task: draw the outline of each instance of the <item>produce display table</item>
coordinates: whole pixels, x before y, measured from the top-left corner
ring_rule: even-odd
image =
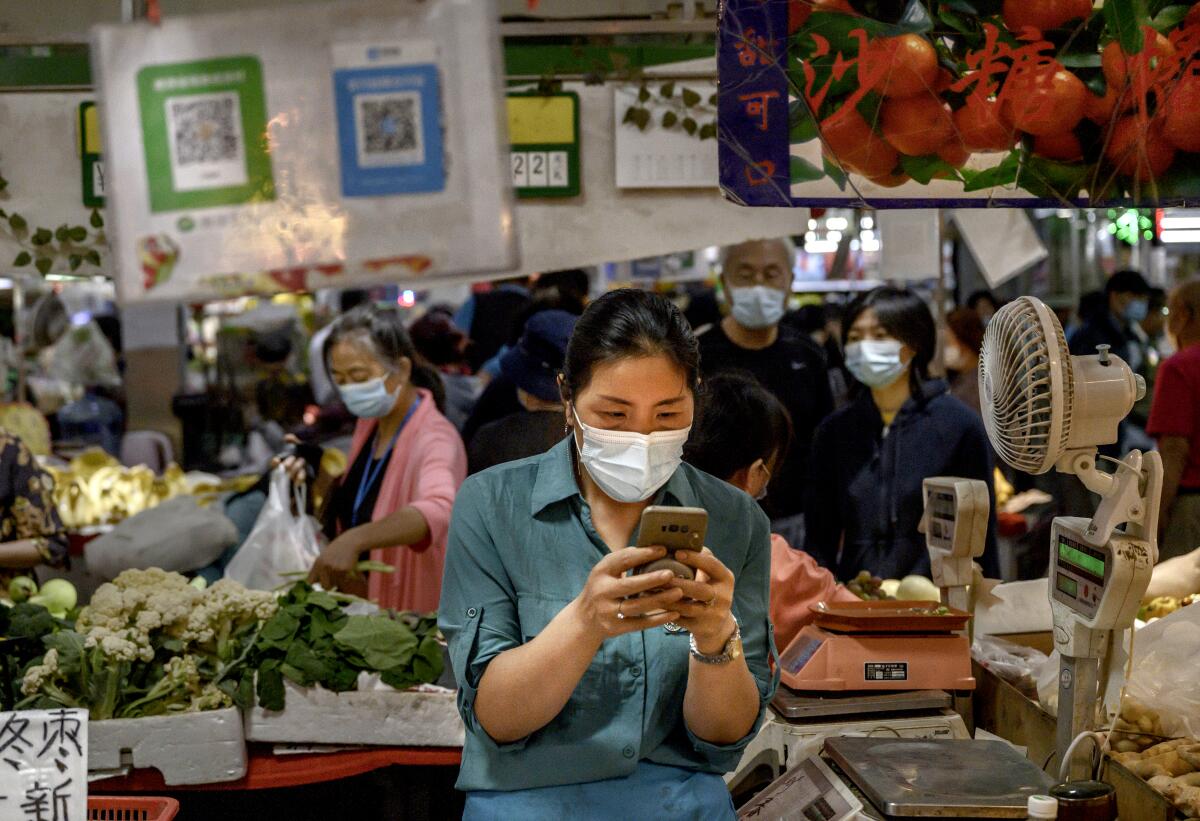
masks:
[[[335,753],[274,755],[271,744],[249,744],[247,774],[240,780],[214,784],[166,787],[159,771],[152,769],[136,770],[129,775],[92,782],[91,790],[99,794],[144,793],[161,793],[165,791],[223,791],[275,789],[293,787],[349,778],[389,766],[458,766],[461,762],[461,748],[401,747],[382,747],[363,750],[349,750]]]

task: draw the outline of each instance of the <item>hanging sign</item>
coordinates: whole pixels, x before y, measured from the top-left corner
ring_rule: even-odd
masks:
[[[361,2],[257,10],[94,28],[92,53],[99,91],[109,184],[108,223],[121,301],[196,300],[244,294],[423,280],[512,269],[517,263],[498,71],[499,40],[493,3],[474,0],[368,0]]]
[[[939,0],[787,2],[783,0],[730,0],[722,4],[719,37],[720,180],[727,198],[744,205],[769,206],[867,204],[874,207],[1076,206],[1109,203],[1182,204],[1200,200],[1200,82],[1190,68],[1200,48],[1200,4],[1150,4],[1108,0],[1101,6],[1089,0],[1063,0],[1055,3]]]
[[[88,713],[86,709],[0,711],[0,819],[42,819],[46,821],[67,821],[87,818],[87,745]]]
[[[90,208],[104,207],[105,202],[104,168],[101,159],[101,148],[100,127],[95,101],[86,101],[79,104],[78,130],[81,162],[82,200],[84,206]]]
[[[507,96],[511,181],[517,196],[521,198],[552,197],[573,197],[580,195],[580,164],[579,97],[573,92],[546,95],[538,92],[510,92]]]

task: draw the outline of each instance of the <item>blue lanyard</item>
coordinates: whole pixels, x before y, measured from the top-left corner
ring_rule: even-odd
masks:
[[[395,433],[384,455],[376,461],[373,456],[375,437],[369,442],[368,459],[355,498],[351,519],[351,528],[359,525],[359,511],[370,489],[383,471],[384,467],[389,461],[395,445],[400,435],[414,414],[421,401],[419,395],[413,402]]]

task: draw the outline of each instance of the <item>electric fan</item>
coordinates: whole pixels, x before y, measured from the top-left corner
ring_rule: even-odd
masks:
[[[1054,619],[1054,641],[1061,654],[1057,744],[1061,762],[1071,741],[1094,724],[1100,658],[1105,656],[1115,631],[1131,627],[1157,557],[1157,529],[1163,470],[1159,454],[1132,451],[1109,473],[1098,469],[1096,447],[1117,442],[1119,423],[1145,393],[1145,382],[1103,345],[1094,356],[1070,356],[1060,322],[1040,300],[1023,296],[998,310],[986,330],[979,371],[981,405],[989,438],[1000,457],[1013,468],[1037,475],[1055,469],[1076,475],[1088,489],[1100,495],[1101,502],[1092,518],[1060,517],[1053,520],[1049,592]]]

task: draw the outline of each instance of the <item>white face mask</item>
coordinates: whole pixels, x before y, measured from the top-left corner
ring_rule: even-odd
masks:
[[[733,318],[743,327],[751,329],[761,329],[770,327],[779,323],[785,312],[786,295],[781,289],[760,285],[749,287],[730,288],[730,296]]]
[[[592,479],[606,495],[617,501],[630,503],[646,501],[667,482],[681,463],[683,447],[690,433],[690,426],[679,430],[662,431],[649,434],[593,428],[583,423],[573,409],[574,417],[582,432],[582,445],[578,447],[581,462]]]
[[[891,384],[907,370],[907,364],[902,361],[901,354],[902,344],[896,340],[865,340],[847,345],[845,352],[846,367],[857,380],[871,388],[881,388]]]

